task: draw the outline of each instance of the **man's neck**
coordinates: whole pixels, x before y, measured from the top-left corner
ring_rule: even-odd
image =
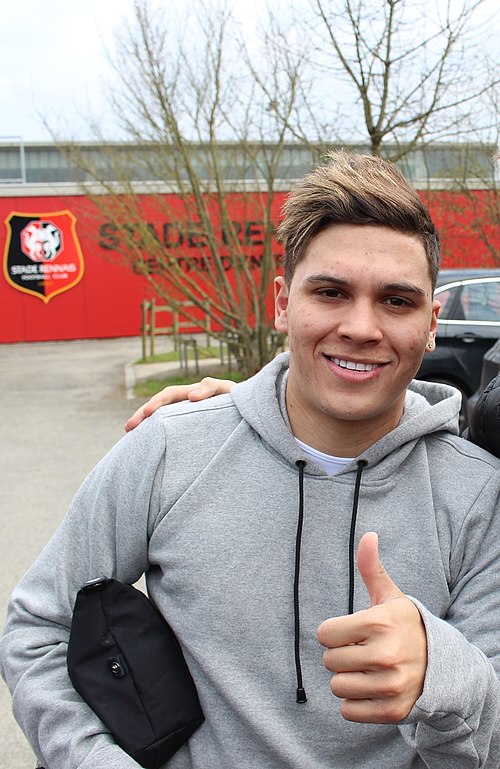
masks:
[[[309,413],[302,409],[300,403],[294,403],[289,397],[287,389],[286,403],[288,416],[294,436],[308,445],[326,454],[338,457],[357,457],[382,437],[393,430],[399,422],[401,414],[388,414],[386,420],[381,420],[379,416],[375,419],[355,420],[339,419],[320,412]]]

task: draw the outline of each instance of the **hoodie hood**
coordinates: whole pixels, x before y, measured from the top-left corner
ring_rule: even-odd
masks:
[[[461,399],[459,391],[449,385],[413,380],[407,391],[403,415],[397,427],[363,452],[362,457],[368,466],[372,468],[386,458],[384,475],[393,471],[400,462],[402,457],[407,455],[416,441],[423,436],[444,431],[458,436]],[[242,416],[275,451],[293,464],[305,458],[293,436],[287,414],[285,397],[290,353],[282,353],[252,378],[235,386],[231,393],[235,404]],[[309,460],[306,472],[316,475],[325,474],[323,470]],[[352,472],[357,466],[356,461],[347,465],[340,474]],[[263,397],[271,389],[278,398]]]

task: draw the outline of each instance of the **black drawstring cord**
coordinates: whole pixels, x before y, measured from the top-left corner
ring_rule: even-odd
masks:
[[[299,470],[299,510],[296,537],[295,556],[294,595],[294,627],[295,649],[295,662],[297,682],[296,702],[300,704],[307,702],[307,698],[303,683],[300,656],[300,620],[299,587],[301,546],[304,511],[304,469],[307,463],[303,460],[297,460],[295,464]],[[366,460],[360,459],[357,463],[357,470],[352,511],[349,544],[349,592],[348,613],[353,614],[354,596],[355,555],[354,550],[356,525],[361,479],[364,467],[368,464]]]
[[[353,613],[354,597],[355,556],[354,550],[355,542],[355,534],[361,478],[364,467],[368,464],[366,460],[360,459],[357,463],[358,467],[355,482],[354,496],[351,519],[349,546],[349,587],[348,610],[349,615]]]
[[[299,470],[299,509],[296,538],[295,557],[294,594],[294,620],[295,626],[294,630],[295,642],[295,662],[297,681],[296,702],[301,704],[307,702],[307,698],[303,684],[300,657],[300,625],[299,602],[299,584],[300,566],[301,544],[303,523],[304,507],[304,468],[307,463],[303,460],[297,460],[295,463]]]

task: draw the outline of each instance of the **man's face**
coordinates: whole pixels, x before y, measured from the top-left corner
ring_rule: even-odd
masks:
[[[275,323],[277,330],[288,334],[291,352],[287,397],[287,407],[294,434],[303,441],[326,453],[354,456],[397,425],[402,413],[406,388],[419,368],[426,346],[435,335],[439,302],[434,301],[424,246],[418,239],[384,227],[368,225],[332,225],[317,235],[311,242],[301,262],[297,266],[289,287],[282,278],[276,278]],[[336,445],[336,438],[350,435],[348,444]]]

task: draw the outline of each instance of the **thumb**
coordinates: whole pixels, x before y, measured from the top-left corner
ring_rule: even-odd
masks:
[[[358,569],[369,594],[370,598],[371,606],[377,605],[402,596],[403,594],[389,576],[379,558],[378,545],[378,535],[374,532],[366,532],[359,542],[357,558]]]

